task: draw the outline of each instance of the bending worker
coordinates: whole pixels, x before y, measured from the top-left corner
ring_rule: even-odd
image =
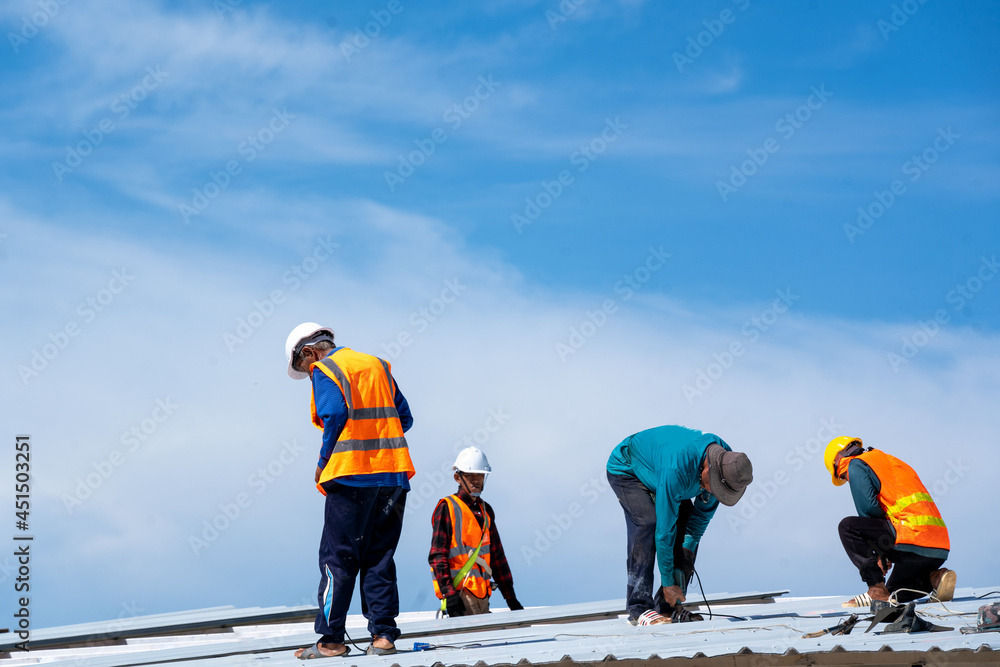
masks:
[[[408,404],[397,386],[387,361],[335,345],[333,330],[314,323],[304,323],[294,328],[286,340],[287,372],[294,379],[312,378],[311,414],[313,423],[324,432],[314,480],[318,489],[325,497],[324,523],[319,552],[320,572],[319,609],[314,628],[321,636],[315,645],[295,652],[302,659],[345,655],[350,651],[344,643],[346,618],[359,569],[362,608],[372,639],[368,654],[395,653],[394,643],[400,633],[395,622],[399,607],[394,554],[400,536],[406,495],[414,470],[403,433],[413,424]]]
[[[428,559],[434,578],[434,586],[437,597],[443,600],[442,607],[449,617],[489,613],[489,599],[492,592],[491,577],[512,611],[524,609],[515,596],[512,577],[496,525],[494,510],[481,496],[486,476],[492,471],[485,454],[475,447],[469,447],[459,452],[453,467],[455,480],[459,485],[457,493],[439,500],[432,517],[432,541]]]
[[[700,616],[686,611],[682,608],[700,540],[719,503],[729,506],[735,505],[752,481],[752,466],[746,454],[734,452],[719,436],[679,426],[660,426],[631,435],[614,448],[607,465],[608,479],[624,510],[627,530],[627,575],[626,602],[630,624],[642,625],[701,620]],[[658,562],[661,586],[653,597],[653,558]]]
[[[864,448],[860,438],[837,437],[828,444],[823,460],[835,486],[849,484],[859,517],[844,517],[839,526],[840,537],[848,556],[869,588],[867,593],[859,595],[844,603],[843,607],[867,607],[875,600],[887,601],[894,591],[898,602],[907,602],[931,593],[938,601],[951,601],[957,578],[956,572],[941,567],[948,557],[950,546],[947,528],[932,498],[913,469],[902,461],[874,448]],[[892,568],[887,584],[884,576]]]

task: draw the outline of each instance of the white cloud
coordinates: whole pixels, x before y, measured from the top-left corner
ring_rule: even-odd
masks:
[[[140,236],[97,236],[9,211],[5,247],[3,307],[12,316],[0,328],[7,378],[2,390],[10,432],[29,432],[34,438],[34,515],[51,550],[36,596],[38,609],[88,610],[48,612],[59,623],[116,614],[120,601],[136,598],[151,612],[225,604],[295,604],[313,593],[322,500],[310,485],[320,436],[308,420],[308,384],[291,382],[284,374],[283,341],[292,325],[314,319],[334,326],[340,343],[388,357],[417,418],[409,439],[418,470],[398,562],[403,606],[430,606],[426,552],[432,502],[453,488],[432,472],[446,467],[465,436],[481,443],[495,465],[485,495],[495,506],[521,599],[530,605],[620,597],[623,593],[624,525],[613,494],[599,489],[607,456],[617,441],[642,428],[673,422],[717,433],[754,461],[760,507],[745,526],[730,524],[744,507],[720,510],[705,539],[698,566],[710,592],[792,587],[796,593],[853,592],[859,584],[837,542],[836,523],[854,510],[847,491],[830,486],[819,455],[807,447],[826,421],[910,462],[933,487],[950,463],[970,468],[938,495],[955,544],[953,563],[965,583],[988,584],[990,555],[1000,545],[968,508],[981,504],[999,457],[992,414],[998,399],[996,337],[948,325],[896,374],[885,359],[909,327],[809,318],[792,307],[753,339],[740,329],[754,317],[770,323],[769,302],[722,309],[677,302],[650,292],[557,293],[526,284],[516,270],[467,244],[443,222],[362,201],[310,200],[287,207],[287,228],[264,224],[282,204],[276,199],[234,197],[222,216],[242,221],[223,248],[192,237],[158,245]],[[18,378],[18,369],[72,321],[82,329],[26,387]],[[252,501],[197,557],[188,543],[234,504],[242,492]],[[87,323],[76,305],[101,296],[115,269],[135,278]],[[607,298],[618,307],[576,353],[561,361],[555,343],[571,344],[571,327],[585,334]],[[701,395],[687,401],[682,387],[696,382],[699,369],[711,377],[734,340],[746,349]],[[71,514],[63,498],[103,469],[116,449],[123,459]],[[122,434],[155,422],[157,399],[179,406],[130,452]],[[292,438],[305,448],[259,491],[259,476]],[[327,235],[341,245],[324,261],[305,262]],[[237,334],[241,318],[253,333],[230,353],[222,334]],[[542,546],[536,531],[558,536],[532,560],[524,549]],[[503,426],[486,436],[490,410],[504,415]],[[452,304],[436,300],[449,289],[459,294]],[[581,505],[570,525],[564,523],[573,502]],[[276,289],[284,298],[276,307],[266,304]],[[282,279],[297,266],[306,279]],[[86,573],[90,587],[71,585]]]

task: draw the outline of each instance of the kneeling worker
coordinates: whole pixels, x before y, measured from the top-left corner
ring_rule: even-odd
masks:
[[[626,601],[630,624],[643,625],[702,620],[681,607],[692,575],[698,545],[720,502],[728,506],[735,505],[752,481],[752,466],[746,454],[731,451],[729,445],[716,435],[678,426],[661,426],[636,433],[615,446],[607,465],[607,477],[624,511],[627,531],[627,576]],[[661,586],[653,597],[653,572],[654,556],[659,566]]]
[[[486,457],[478,448],[469,447],[459,452],[453,468],[455,481],[459,484],[457,493],[442,499],[435,508],[432,518],[432,542],[428,560],[433,572],[435,593],[442,602],[442,609],[449,617],[489,613],[489,598],[492,592],[491,577],[512,611],[524,609],[515,596],[512,577],[495,522],[495,516],[492,507],[480,498],[487,474],[492,470]]]
[[[897,602],[906,602],[922,597],[929,591],[938,601],[951,601],[957,578],[956,572],[941,567],[949,555],[950,545],[947,528],[932,498],[913,469],[901,460],[870,447],[865,449],[860,438],[839,437],[832,440],[826,448],[824,462],[835,486],[849,483],[859,517],[844,517],[839,526],[840,537],[848,556],[869,588],[867,593],[859,595],[844,603],[843,607],[867,607],[875,600],[889,601],[890,594],[897,591]],[[891,568],[892,572],[886,584],[885,575]]]

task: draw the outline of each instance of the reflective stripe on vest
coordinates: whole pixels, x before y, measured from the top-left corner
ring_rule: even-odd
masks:
[[[490,517],[483,506],[483,524],[481,528],[471,509],[455,494],[442,499],[447,505],[452,527],[451,546],[449,552],[449,568],[456,590],[465,590],[481,599],[491,595],[492,591],[490,580],[492,575],[490,553]],[[480,546],[476,562],[462,581],[454,582],[454,578],[458,575],[478,546]],[[438,598],[444,598],[435,578],[434,585],[435,593]]]
[[[342,348],[327,357],[313,364],[312,369],[318,369],[335,382],[343,394],[347,411],[347,419],[331,455],[321,474],[317,487],[323,493],[322,484],[326,481],[349,475],[404,472],[412,479],[414,470],[395,404],[395,390],[389,364],[380,358]],[[310,404],[313,423],[321,429],[325,426],[316,411],[315,394]]]
[[[936,505],[914,470],[901,460],[877,450],[871,450],[854,457],[842,459],[840,466],[842,471],[852,458],[858,458],[868,464],[879,480],[881,485],[878,496],[878,501],[896,531],[896,543],[936,549],[950,549],[950,542],[946,526]]]

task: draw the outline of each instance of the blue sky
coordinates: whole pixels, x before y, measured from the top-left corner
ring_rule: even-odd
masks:
[[[310,483],[320,436],[308,420],[308,387],[284,376],[283,339],[302,320],[330,324],[342,344],[389,358],[416,417],[410,440],[417,469],[398,563],[403,610],[432,609],[426,554],[433,501],[452,490],[437,472],[449,467],[456,443],[478,442],[495,463],[485,496],[494,504],[522,602],[539,606],[622,596],[625,527],[616,500],[600,483],[607,454],[622,437],[651,426],[674,422],[717,433],[755,462],[755,500],[718,514],[703,542],[698,569],[712,592],[790,588],[796,594],[856,593],[862,585],[840,549],[835,524],[853,509],[848,492],[829,485],[815,444],[841,434],[857,435],[914,465],[936,497],[949,524],[960,584],[989,585],[999,537],[970,512],[995,485],[1000,316],[997,273],[999,7],[989,2],[711,2],[680,5],[637,1],[329,4],[308,2],[51,3],[8,1],[0,11],[5,38],[0,66],[0,272],[3,276],[3,436],[32,435],[33,619],[49,625],[219,605],[301,604],[313,600],[322,502]],[[0,560],[1,585],[13,586],[10,563]],[[13,490],[13,462],[0,476]],[[736,552],[755,566],[733,567]]]

